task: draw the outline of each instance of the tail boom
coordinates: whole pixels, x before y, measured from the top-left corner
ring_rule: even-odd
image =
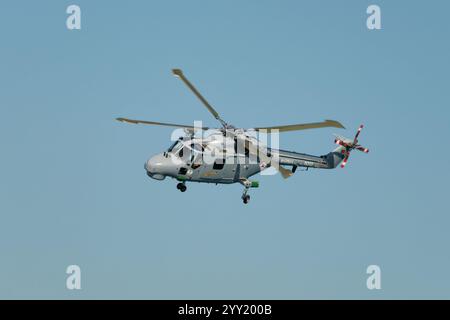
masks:
[[[270,152],[279,158],[279,164],[293,167],[292,173],[298,167],[315,168],[322,169],[335,169],[340,163],[343,169],[346,165],[351,152],[355,149],[364,153],[368,153],[370,150],[360,145],[358,141],[359,136],[364,126],[361,124],[353,140],[337,136],[335,142],[338,146],[334,151],[322,156],[317,156],[289,151],[272,149]]]
[[[314,168],[321,169],[334,169],[341,163],[345,156],[342,152],[343,147],[339,147],[332,152],[325,155],[319,156],[312,155],[290,151],[273,149],[269,150],[273,156],[278,156],[280,165],[296,167]]]

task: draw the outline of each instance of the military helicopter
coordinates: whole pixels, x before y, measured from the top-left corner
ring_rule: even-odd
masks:
[[[236,128],[224,121],[216,111],[184,75],[180,69],[172,69],[173,74],[182,80],[220,124],[221,128],[215,128],[149,121],[118,118],[116,120],[127,123],[165,126],[184,129],[186,135],[180,137],[165,151],[150,158],[144,165],[147,175],[151,178],[158,180],[164,180],[167,176],[178,180],[177,189],[184,193],[187,189],[186,182],[196,182],[220,184],[240,183],[245,187],[241,199],[246,205],[250,200],[249,189],[259,187],[259,182],[248,179],[256,174],[270,167],[275,168],[286,179],[293,175],[299,166],[305,170],[310,168],[325,169],[334,169],[340,164],[343,169],[348,161],[351,151],[356,150],[368,153],[368,149],[359,145],[358,138],[363,126],[359,127],[354,139],[336,136],[335,142],[339,147],[325,155],[318,156],[273,148],[269,147],[254,135],[259,133],[266,134],[329,127],[346,129],[340,122],[333,120],[327,120],[320,122],[278,126],[260,127],[249,129]],[[196,136],[199,131],[204,132],[212,131],[210,135],[200,137]]]

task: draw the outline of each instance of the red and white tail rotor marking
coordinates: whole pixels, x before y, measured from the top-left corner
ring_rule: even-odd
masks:
[[[350,154],[351,151],[355,149],[365,153],[369,153],[369,149],[365,148],[358,144],[358,138],[364,126],[362,125],[361,124],[354,138],[353,142],[347,142],[340,139],[335,139],[335,143],[345,148],[345,149],[342,150],[342,154],[346,155],[342,162],[341,167],[342,168],[344,168],[347,164]]]

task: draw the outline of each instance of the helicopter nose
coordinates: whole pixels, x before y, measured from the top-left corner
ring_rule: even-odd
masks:
[[[157,156],[155,156],[147,160],[146,165],[145,163],[145,168],[148,173],[158,173],[158,168],[161,165],[157,158]]]
[[[150,159],[149,160],[148,159],[144,165],[144,169],[148,172],[151,172],[152,167]]]
[[[162,155],[156,155],[148,160],[145,164],[144,167],[147,171],[147,175],[152,178],[158,180],[163,180],[167,174],[165,157]]]

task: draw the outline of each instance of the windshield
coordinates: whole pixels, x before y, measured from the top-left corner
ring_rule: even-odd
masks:
[[[168,152],[172,152],[175,153],[182,147],[182,143],[178,140],[175,142],[169,147]]]

